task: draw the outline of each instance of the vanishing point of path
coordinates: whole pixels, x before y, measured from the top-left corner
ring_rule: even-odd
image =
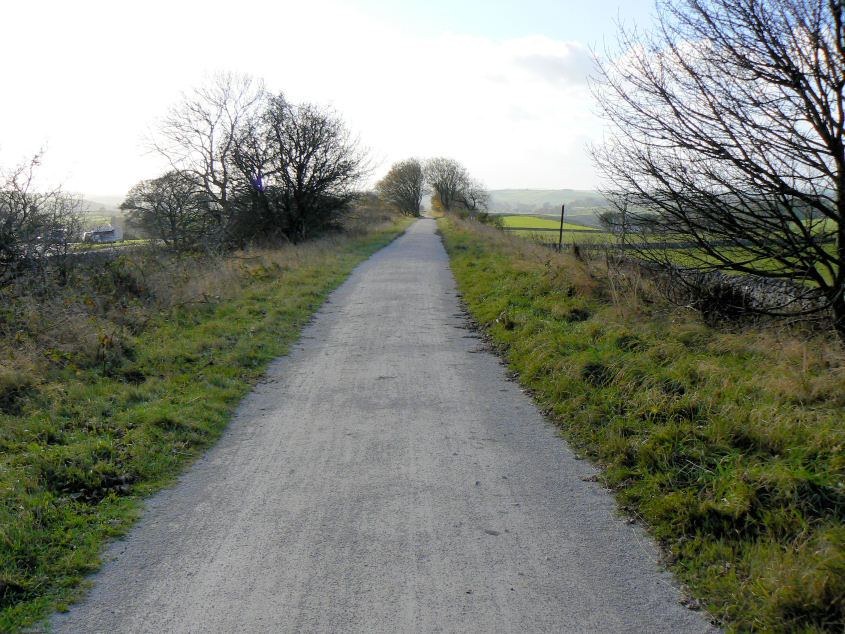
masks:
[[[88,600],[53,618],[54,631],[69,632],[702,632],[710,630],[705,615],[684,609],[671,577],[658,569],[656,548],[642,530],[618,518],[612,498],[589,478],[594,469],[574,456],[515,383],[507,380],[504,367],[465,326],[447,258],[431,220],[426,218],[359,267],[315,317],[290,355],[273,362],[262,384],[242,404],[222,439],[177,482],[148,503],[146,515],[125,540],[113,544]]]

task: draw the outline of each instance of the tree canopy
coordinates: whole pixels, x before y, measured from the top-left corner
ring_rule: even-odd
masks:
[[[331,227],[348,210],[356,195],[356,187],[366,171],[366,156],[340,116],[330,109],[307,103],[295,104],[286,100],[283,94],[274,95],[267,92],[261,83],[247,76],[224,74],[215,77],[211,83],[187,95],[167,116],[153,142],[154,148],[169,160],[175,174],[181,175],[182,181],[196,184],[198,191],[191,199],[203,217],[203,240],[222,246],[239,246],[250,240],[277,237],[298,241]]]
[[[487,208],[489,197],[483,185],[472,178],[466,168],[456,160],[443,157],[438,157],[427,160],[424,165],[424,172],[426,180],[435,193],[438,201],[444,210],[464,209],[473,212]]]
[[[387,174],[377,183],[376,188],[381,198],[394,206],[406,215],[419,216],[422,199],[425,189],[425,178],[422,166],[419,160],[411,158],[393,164]]]

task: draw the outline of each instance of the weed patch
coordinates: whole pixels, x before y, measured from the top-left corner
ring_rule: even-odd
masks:
[[[20,413],[21,399],[33,390],[34,386],[34,381],[32,377],[24,373],[13,370],[0,368],[0,413],[9,414],[15,414]]]

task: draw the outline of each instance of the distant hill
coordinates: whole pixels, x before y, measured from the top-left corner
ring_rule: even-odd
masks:
[[[82,202],[82,207],[84,211],[91,213],[118,213],[120,204],[124,201],[125,196],[109,195],[84,195]]]
[[[490,210],[494,213],[545,215],[559,216],[561,204],[565,204],[567,221],[590,226],[598,226],[597,215],[609,207],[608,201],[596,190],[582,190],[566,189],[552,190],[530,189],[502,189],[500,190],[490,190]]]
[[[82,215],[81,220],[83,228],[87,230],[100,227],[113,225],[123,227],[125,223],[123,211],[118,207],[124,200],[124,196],[104,195],[98,195],[94,196],[84,195],[81,202],[81,209]]]

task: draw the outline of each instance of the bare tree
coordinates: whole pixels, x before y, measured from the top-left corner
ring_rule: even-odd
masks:
[[[478,181],[474,179],[468,178],[463,188],[457,195],[457,199],[461,205],[467,210],[471,212],[479,212],[486,211],[489,207],[489,194],[484,186]]]
[[[0,173],[0,283],[5,283],[27,270],[35,270],[43,274],[49,263],[63,274],[67,272],[69,246],[78,234],[81,202],[79,197],[64,192],[59,188],[40,190],[36,187],[35,176],[43,155],[39,153],[30,159],[9,170]]]
[[[427,182],[434,191],[437,199],[444,210],[449,211],[460,209],[465,210],[473,214],[487,209],[489,204],[489,194],[480,182],[472,178],[464,166],[452,159],[441,157],[427,160],[423,168]]]
[[[444,210],[450,211],[461,202],[460,196],[466,189],[470,179],[469,175],[465,167],[453,159],[440,157],[427,160],[423,167],[426,181],[436,194],[438,199]]]
[[[282,236],[299,241],[331,226],[348,210],[357,193],[355,189],[365,171],[365,154],[340,117],[331,110],[311,104],[291,104],[281,94],[274,96],[265,92],[261,83],[247,76],[218,75],[209,87],[198,89],[184,99],[165,120],[154,147],[169,160],[175,171],[201,185],[208,224],[216,229],[218,243],[241,246],[245,241]]]
[[[845,338],[845,108],[845,30],[841,0],[660,0],[658,29],[649,36],[622,29],[615,60],[603,62],[593,90],[614,132],[607,143],[594,149],[594,158],[608,179],[609,196],[637,211],[628,213],[670,240],[695,244],[687,255],[700,266],[788,280],[812,294],[813,286],[823,294],[826,306],[834,312],[837,331]],[[643,257],[666,262],[669,254],[643,248]]]
[[[294,241],[305,239],[314,233],[332,227],[349,209],[357,195],[357,187],[367,170],[365,153],[344,122],[334,111],[312,104],[290,104],[281,94],[268,99],[263,117],[264,143],[255,143],[254,148],[262,148],[266,161],[260,164],[263,171],[255,177],[262,182],[252,182],[251,195],[265,206],[277,229]]]
[[[209,84],[198,88],[183,97],[182,101],[169,112],[152,142],[153,148],[166,158],[174,170],[190,176],[201,184],[206,200],[206,210],[221,242],[227,240],[233,213],[233,195],[239,184],[239,174],[232,162],[243,127],[258,116],[265,96],[263,84],[249,76],[227,73],[215,75]]]
[[[131,223],[144,229],[152,236],[163,241],[168,247],[178,251],[184,251],[194,246],[204,238],[207,226],[202,185],[188,174],[171,171],[155,179],[141,181],[131,188],[120,208],[127,213],[127,218]]]
[[[394,206],[403,213],[412,216],[419,216],[421,203],[425,190],[425,179],[422,166],[419,160],[411,158],[393,164],[387,174],[377,183],[376,188],[381,198]]]

